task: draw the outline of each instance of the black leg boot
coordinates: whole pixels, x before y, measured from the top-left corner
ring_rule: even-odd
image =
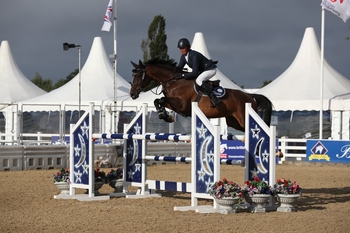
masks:
[[[217,105],[220,101],[217,97],[212,91],[210,86],[207,83],[203,82],[201,86],[201,88],[205,93],[206,94],[207,94],[211,101],[212,105],[211,107],[213,107],[213,108],[217,106]]]

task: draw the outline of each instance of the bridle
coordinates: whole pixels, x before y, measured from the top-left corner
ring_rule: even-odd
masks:
[[[132,70],[133,74],[133,79],[131,85],[132,86],[134,86],[135,77],[136,75],[141,73],[142,71],[142,75],[140,83],[140,88],[137,89],[137,90],[139,94],[142,90],[143,92],[142,84],[144,80],[145,76],[145,69],[134,69]]]
[[[159,95],[163,93],[165,94],[167,92],[167,88],[168,88],[174,83],[178,80],[184,78],[181,76],[176,76],[175,71],[174,72],[174,76],[164,82],[158,82],[161,84],[162,88],[163,89],[159,92],[157,91],[159,86],[157,88],[155,93],[153,90],[152,88],[151,91],[151,92],[157,95]],[[142,84],[145,78],[146,74],[146,70],[144,67],[143,69],[139,68],[138,69],[134,69],[132,70],[133,74],[133,80],[131,86],[133,86],[135,75],[142,73],[142,75],[140,83],[140,88],[137,89],[138,93],[142,92],[144,89],[143,87],[142,89]]]

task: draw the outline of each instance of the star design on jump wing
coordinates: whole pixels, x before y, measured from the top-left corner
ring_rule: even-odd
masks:
[[[202,168],[200,171],[197,171],[199,176],[198,175],[198,180],[200,180],[204,181],[204,177],[205,173]]]
[[[262,154],[263,158],[263,162],[264,161],[268,162],[269,153],[267,153],[266,149]]]
[[[81,147],[80,149],[78,145],[78,144],[74,147],[75,155],[76,156],[80,156]]]
[[[213,161],[214,157],[214,154],[212,150],[209,150],[211,151],[207,154],[207,158],[210,158],[206,161],[209,163],[210,162],[215,162]]]
[[[129,178],[133,178],[133,174],[134,174],[131,168],[128,173]]]
[[[134,125],[135,134],[141,134],[141,131],[140,133],[141,129],[141,127],[137,122],[135,126]]]
[[[81,183],[82,182],[81,179],[82,174],[79,169],[76,173],[75,171],[74,174],[76,178],[76,183]]]
[[[254,168],[255,169],[250,171],[250,172],[252,176],[253,177],[257,176],[257,175],[259,172]]]
[[[88,170],[89,166],[86,162],[86,161],[85,159],[83,166],[82,164],[83,170],[83,174],[86,174],[84,173],[88,174]]]
[[[137,160],[137,163],[135,165],[135,172],[140,171],[141,166]]]
[[[89,125],[88,127],[85,120],[82,126],[80,126],[80,127],[82,131],[82,134],[83,138],[85,134],[87,138],[88,136]]]
[[[207,188],[206,189],[207,192],[209,192],[211,185],[212,187],[213,182],[211,182],[210,176],[207,181],[205,183]]]
[[[205,135],[207,131],[206,127],[205,129],[203,123],[199,129],[197,126],[197,130],[199,133],[199,138],[205,138]]]
[[[127,149],[127,154],[130,155],[132,154],[133,147],[130,145]]]
[[[259,139],[259,134],[260,130],[257,126],[256,124],[254,129],[253,127],[251,130],[253,134],[253,138],[255,138]]]

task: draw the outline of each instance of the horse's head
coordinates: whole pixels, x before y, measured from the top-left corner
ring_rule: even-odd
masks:
[[[133,77],[131,86],[130,91],[129,93],[132,99],[136,99],[138,98],[140,93],[143,89],[145,87],[149,84],[149,80],[145,80],[146,74],[146,67],[139,59],[139,64],[137,64],[131,61],[132,66],[133,64],[134,69],[132,70],[133,74],[132,75]]]

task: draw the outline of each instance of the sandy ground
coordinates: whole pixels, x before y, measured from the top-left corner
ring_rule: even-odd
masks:
[[[277,165],[277,178],[285,178],[297,181],[303,189],[303,193],[296,206],[299,211],[291,213],[272,212],[262,213],[237,213],[228,215],[216,214],[200,214],[193,211],[174,211],[174,206],[190,206],[190,194],[161,191],[163,198],[128,199],[121,197],[103,201],[82,202],[74,200],[53,199],[60,192],[53,183],[52,176],[55,170],[15,171],[0,172],[0,232],[160,232],[258,232],[349,232],[350,226],[350,165],[307,164],[291,164]],[[186,164],[171,165],[154,165],[149,167],[149,178],[167,180],[190,182],[190,165]],[[242,167],[236,166],[221,166],[221,176],[243,184],[244,180]],[[114,190],[106,184],[99,190],[103,194],[108,194]],[[199,204],[207,204],[212,202],[204,200]]]

